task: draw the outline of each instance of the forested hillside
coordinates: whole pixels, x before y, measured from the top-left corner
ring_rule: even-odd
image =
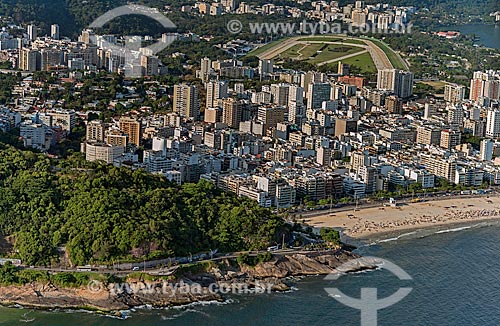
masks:
[[[73,25],[75,20],[73,16],[69,14],[68,7],[65,0],[0,0],[0,15],[13,17],[14,21],[17,23],[23,23],[36,22],[43,30],[47,31],[50,25],[57,22],[61,27],[62,29],[67,30]]]
[[[62,35],[75,37],[83,28],[87,26],[96,18],[107,11],[121,5],[128,4],[127,0],[0,0],[0,15],[11,16],[18,23],[24,23],[35,22],[42,30],[45,34],[49,31],[50,25],[56,23],[60,25]],[[160,8],[168,4],[170,1],[148,1],[148,5],[153,5]],[[141,28],[141,24],[137,24],[129,19],[128,24],[136,29]],[[147,20],[141,19],[141,23]]]
[[[46,34],[51,24],[58,23],[61,27],[61,31],[63,35],[75,37],[81,30],[87,26],[96,18],[108,10],[129,3],[136,3],[161,8],[168,5],[174,7],[172,20],[179,26],[183,26],[182,17],[176,9],[186,3],[192,3],[196,1],[156,0],[131,1],[121,0],[0,0],[0,15],[12,16],[16,22],[21,23],[36,22]],[[479,0],[475,1],[467,0],[393,0],[389,3],[396,5],[409,5],[421,8],[425,7],[444,13],[452,15],[487,15],[496,10],[500,10],[500,3],[496,0]],[[149,28],[154,27],[155,23],[146,19],[131,19],[115,22],[111,28],[124,27],[135,31],[138,35],[142,29],[151,32]],[[255,0],[246,3],[262,4],[268,2],[287,4],[291,0],[271,1]],[[344,0],[339,3],[343,5],[355,2],[350,0]],[[365,3],[378,3],[378,0],[369,0]],[[300,6],[304,9],[308,7]]]
[[[185,255],[217,248],[222,251],[233,251],[265,248],[279,238],[284,224],[280,218],[248,199],[224,193],[208,183],[173,185],[161,177],[148,174],[142,170],[133,170],[85,162],[78,154],[56,163],[41,154],[18,150],[13,147],[0,143],[0,244],[13,243],[15,254],[27,264],[50,264],[57,261],[63,247],[74,265],[95,262],[109,262],[113,259],[147,259]]]
[[[496,7],[500,7],[498,0],[393,0],[389,1],[371,0],[365,0],[365,3],[369,4],[378,3],[388,3],[392,5],[403,6],[414,6],[418,8],[439,9],[443,10],[443,13],[458,15],[462,14],[485,15],[493,11]],[[340,2],[343,4],[352,3],[355,1],[345,0]]]

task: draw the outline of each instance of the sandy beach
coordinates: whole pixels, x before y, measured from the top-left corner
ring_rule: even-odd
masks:
[[[355,211],[354,209],[348,211],[327,213],[324,215],[306,218],[306,223],[311,226],[318,227],[327,227],[342,228],[345,235],[360,239],[369,237],[381,233],[455,224],[459,223],[500,219],[500,197],[493,196],[476,198],[466,198],[458,197],[417,203],[405,204],[395,207],[361,208]]]

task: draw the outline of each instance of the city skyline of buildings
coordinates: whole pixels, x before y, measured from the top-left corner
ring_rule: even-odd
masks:
[[[161,85],[162,91],[148,88],[147,95],[162,101],[169,113],[153,114],[148,107],[137,109],[134,101],[129,101],[124,94],[112,100],[126,107],[132,106],[145,114],[126,114],[103,121],[98,120],[86,121],[86,139],[80,146],[87,160],[144,169],[149,172],[161,174],[175,183],[195,182],[201,179],[209,180],[222,189],[254,199],[262,206],[283,208],[295,205],[306,197],[316,201],[342,196],[360,198],[381,191],[392,191],[416,184],[425,189],[433,188],[440,177],[458,185],[478,187],[484,182],[500,185],[500,148],[499,73],[494,71],[478,71],[471,76],[470,87],[453,83],[445,83],[443,96],[422,100],[413,95],[415,77],[412,72],[396,69],[382,69],[377,72],[376,80],[357,74],[344,62],[339,62],[339,67],[330,73],[284,69],[276,60],[261,60],[250,66],[235,58],[226,60],[203,57],[192,74],[198,78],[173,84]],[[117,44],[121,41],[114,35],[97,35],[91,30],[82,31],[78,43],[64,38],[57,24],[50,25],[50,37],[40,37],[38,27],[32,24],[27,27],[27,39],[10,43],[18,52],[18,67],[26,72],[49,71],[75,84],[81,81],[86,71],[124,73],[131,71],[145,77],[154,77],[165,72],[159,59],[144,49],[138,51],[138,62],[130,66],[121,54],[106,50],[105,44]],[[20,128],[20,135],[25,145],[47,151],[65,138],[75,125],[76,114],[86,120],[84,112],[67,112],[62,108],[23,113],[19,116],[12,105],[0,115],[0,127],[6,130],[14,125]],[[404,23],[410,10],[392,12],[358,2],[342,9],[326,8],[324,2],[317,2],[315,11],[341,16],[359,25],[370,24],[385,28]],[[249,12],[256,9],[233,1],[225,1],[219,5],[198,4],[193,8],[206,15],[221,15],[224,11]],[[260,7],[267,15],[281,8],[271,4]],[[478,144],[463,143],[468,134],[478,138]],[[249,80],[259,81],[258,87],[247,88]],[[29,87],[22,87],[21,95],[32,91]]]

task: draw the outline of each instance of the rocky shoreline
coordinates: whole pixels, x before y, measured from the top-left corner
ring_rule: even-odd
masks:
[[[339,266],[360,257],[349,250],[296,253],[275,257],[267,262],[260,263],[255,266],[241,265],[232,260],[223,260],[212,266],[205,272],[193,274],[187,273],[175,279],[150,281],[130,278],[126,280],[127,289],[121,284],[102,284],[95,282],[85,287],[77,288],[59,288],[51,284],[44,284],[35,282],[25,286],[0,286],[0,304],[5,306],[18,305],[39,309],[86,309],[105,313],[116,312],[142,306],[167,307],[183,305],[199,302],[214,301],[223,302],[227,293],[234,289],[254,290],[285,291],[291,289],[286,280],[295,277],[314,275],[325,275],[336,272]],[[373,266],[363,266],[355,265],[349,272],[373,268]]]

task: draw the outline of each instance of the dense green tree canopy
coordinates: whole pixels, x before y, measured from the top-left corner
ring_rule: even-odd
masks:
[[[172,20],[182,29],[186,26],[203,29],[203,25],[210,26],[209,31],[213,33],[220,29],[222,35],[226,34],[225,24],[220,24],[220,18],[206,17],[202,20],[195,17],[188,19],[180,13],[179,8],[185,4],[195,4],[194,0],[179,1],[175,0],[142,0],[138,1],[116,0],[89,0],[85,1],[75,0],[0,0],[0,15],[13,17],[19,23],[37,22],[45,33],[49,32],[50,24],[57,23],[61,26],[62,35],[74,36],[87,26],[96,18],[110,9],[129,3],[134,3],[161,8],[171,5],[173,14]],[[479,0],[475,1],[461,0],[391,0],[391,5],[414,6],[421,8],[428,8],[432,11],[446,15],[460,16],[477,15],[483,16],[500,9],[500,3],[496,0]],[[109,26],[110,30],[120,26],[127,28],[131,26],[139,32],[155,25],[151,21],[144,24],[145,20],[127,19],[115,22]],[[300,5],[295,1],[289,0],[271,1],[277,5],[287,5],[307,9],[312,7],[308,4]],[[245,1],[254,5],[261,5],[271,2],[262,0]],[[353,0],[341,0],[339,5],[353,4]],[[365,0],[365,3],[377,3],[382,1],[376,0]],[[219,22],[215,24],[210,22]]]
[[[283,221],[267,209],[259,207],[254,201],[221,192],[208,182],[178,186],[170,183],[161,177],[149,174],[142,170],[135,170],[85,162],[76,154],[58,162],[51,161],[42,154],[18,150],[10,146],[0,144],[0,236],[12,238],[18,256],[27,264],[49,264],[58,260],[64,247],[73,265],[77,265],[95,262],[108,262],[114,259],[144,259],[184,255],[217,248],[222,251],[234,251],[266,248],[283,226]]]

